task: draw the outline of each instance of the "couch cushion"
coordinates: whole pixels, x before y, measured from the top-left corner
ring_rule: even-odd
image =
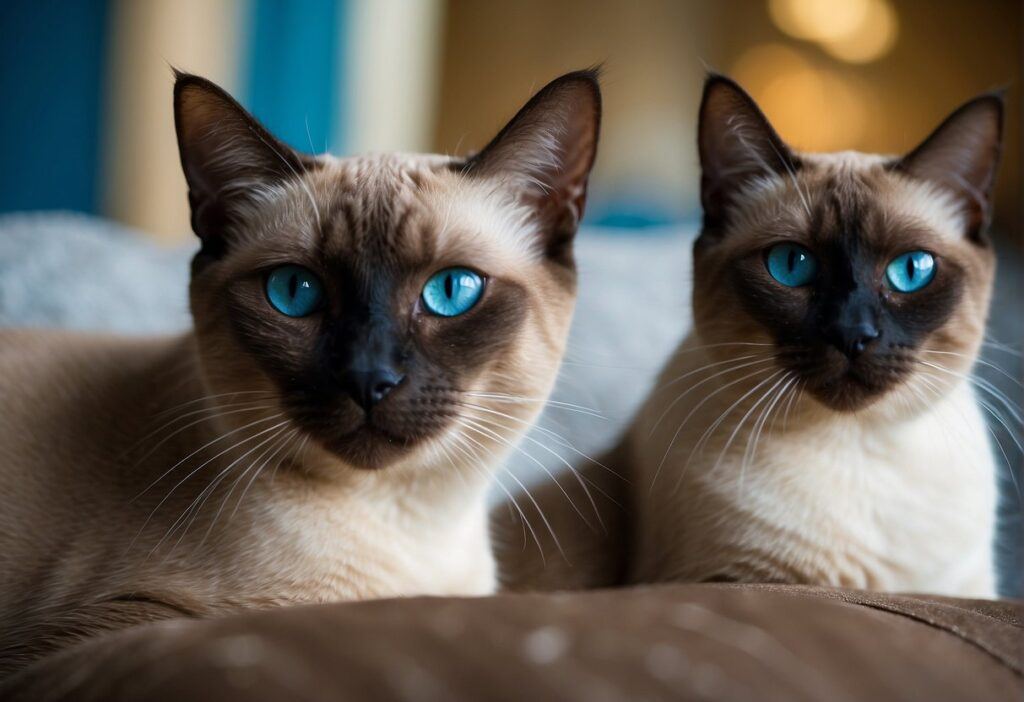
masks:
[[[6,700],[311,700],[334,699],[413,700],[589,700],[690,699],[741,700],[990,700],[1020,700],[1024,690],[1020,644],[1024,641],[1021,605],[783,586],[677,585],[571,594],[508,595],[479,599],[420,598],[283,609],[208,621],[172,621],[133,629],[88,642],[40,663],[9,682]]]

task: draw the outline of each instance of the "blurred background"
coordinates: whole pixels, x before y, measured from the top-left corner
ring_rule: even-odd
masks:
[[[5,0],[0,6],[0,92],[6,105],[0,116],[0,210],[67,209],[105,215],[170,243],[188,237],[185,187],[178,165],[170,111],[171,65],[208,76],[226,87],[280,136],[300,150],[344,154],[383,149],[460,152],[481,146],[537,87],[566,70],[605,63],[606,119],[588,215],[590,224],[630,227],[685,221],[696,217],[698,177],[694,122],[705,70],[728,72],[748,88],[786,139],[801,149],[900,152],[913,146],[955,106],[980,91],[1008,87],[1007,153],[1000,176],[995,230],[1002,239],[1021,242],[1021,3],[1017,0],[740,0],[709,2],[666,0],[615,2],[596,0],[211,0]]]

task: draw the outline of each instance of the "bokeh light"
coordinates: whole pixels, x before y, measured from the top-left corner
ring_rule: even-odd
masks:
[[[898,34],[898,21],[896,12],[890,4],[882,0],[871,0],[868,4],[868,12],[860,27],[850,34],[822,42],[822,47],[830,54],[837,58],[850,63],[866,63],[879,59],[890,51],[895,44]]]
[[[820,41],[836,39],[854,33],[867,17],[869,0],[769,0],[769,9],[771,16],[780,29],[793,37],[807,40]]]
[[[760,44],[742,53],[732,67],[731,74],[748,90],[765,112],[782,137],[797,148],[818,151],[832,151],[852,148],[861,141],[867,129],[869,96],[863,86],[851,78],[815,65],[797,50],[781,44]]]
[[[879,59],[891,50],[898,36],[898,17],[889,0],[769,0],[768,7],[772,19],[781,30],[792,37],[818,43],[822,49],[836,58],[851,63],[866,63]]]

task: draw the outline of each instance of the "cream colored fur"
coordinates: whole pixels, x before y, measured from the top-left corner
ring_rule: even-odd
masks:
[[[540,272],[546,262],[525,243],[535,226],[495,179],[471,184],[440,167],[437,157],[380,156],[331,161],[302,182],[268,190],[251,216],[262,225],[253,228],[226,270],[281,256],[294,259],[308,242],[293,238],[284,252],[274,234],[275,223],[314,220],[313,202],[327,203],[338,183],[375,168],[397,178],[417,172],[420,197],[403,203],[418,208],[418,225],[436,229],[439,256],[470,261],[495,279],[519,285],[528,295],[526,320],[512,349],[462,391],[513,393],[529,402],[470,396],[479,409],[464,409],[462,422],[397,464],[373,471],[352,469],[318,447],[284,417],[274,389],[228,333],[215,293],[194,291],[193,309],[202,321],[200,333],[169,339],[133,340],[52,332],[0,331],[0,392],[5,402],[0,433],[0,674],[70,639],[139,621],[178,615],[211,616],[246,608],[409,595],[484,595],[496,588],[485,501],[493,472],[539,412],[557,373],[572,315],[573,295]],[[491,412],[512,418],[495,426]]]
[[[956,112],[906,161],[862,153],[796,154],[787,150],[739,87],[712,77],[704,97],[705,229],[694,249],[692,329],[668,363],[621,442],[596,465],[580,461],[579,472],[596,489],[592,498],[570,482],[538,488],[527,518],[552,529],[537,528],[539,549],[522,549],[521,518],[503,508],[495,511],[502,582],[509,589],[560,589],[671,581],[781,582],[978,597],[995,597],[996,469],[986,424],[970,375],[983,340],[995,268],[992,246],[981,235],[999,151],[1001,104],[992,96],[975,99]],[[783,311],[762,301],[775,284],[764,270],[763,253],[782,240],[825,252],[843,237],[853,237],[867,256],[861,285],[892,310],[915,301],[895,296],[884,283],[885,263],[906,250],[927,250],[960,281],[945,315],[912,345],[882,337],[900,350],[900,371],[865,402],[841,406],[814,395],[814,363],[792,361],[793,355],[814,353],[819,367],[841,356],[835,347],[787,344],[773,317]],[[803,314],[816,291],[813,285],[782,299]],[[742,288],[742,275],[756,282]]]
[[[801,154],[804,170],[797,180],[781,176],[765,180],[735,203],[734,237],[746,243],[777,226],[796,231],[807,226],[797,187],[815,204],[821,182],[850,173],[871,180],[888,219],[910,221],[928,233],[928,247],[967,269],[970,281],[950,320],[923,343],[913,373],[871,405],[851,412],[829,409],[803,391],[800,377],[775,363],[772,339],[744,315],[716,277],[719,264],[729,256],[710,255],[694,287],[695,327],[668,364],[623,443],[633,484],[634,538],[629,578],[640,581],[711,579],[796,582],[897,591],[926,591],[952,595],[990,597],[996,595],[993,556],[996,507],[996,473],[985,421],[967,378],[981,343],[988,309],[993,265],[991,252],[964,240],[962,215],[946,192],[883,170],[880,157],[847,152],[827,155]]]
[[[195,231],[203,243],[193,262],[189,294],[195,329],[181,338],[135,339],[27,331],[0,331],[0,558],[0,677],[57,647],[104,630],[174,616],[213,616],[249,608],[412,595],[484,595],[496,586],[485,499],[492,477],[542,409],[561,364],[576,297],[572,246],[600,129],[600,95],[595,71],[581,71],[555,80],[536,95],[483,151],[468,160],[433,155],[377,154],[342,159],[299,155],[273,137],[224,91],[202,78],[178,73],[174,93],[175,121]],[[422,292],[434,275],[454,267],[472,268],[482,289],[474,305],[454,316],[429,309]],[[299,266],[322,291],[318,304],[296,315],[282,308],[266,290],[273,271]]]
[[[908,393],[901,401],[894,398],[875,410],[854,414],[837,414],[796,393],[794,385],[767,371],[728,389],[725,381],[708,383],[669,410],[651,439],[650,430],[678,393],[656,391],[630,430],[628,463],[635,468],[634,504],[637,535],[630,578],[641,581],[724,579],[801,582],[892,591],[923,591],[964,596],[994,597],[993,541],[995,516],[995,471],[985,423],[968,383],[954,381],[940,399]],[[690,336],[662,375],[659,386],[716,361],[697,334]],[[691,461],[689,455],[708,427],[731,406],[733,411]],[[748,418],[727,452],[725,445],[744,416]],[[756,421],[773,400],[772,412],[760,426]],[[761,382],[766,382],[743,402],[740,398]],[[750,409],[763,394],[767,399],[748,415]],[[696,404],[717,393],[694,412]],[[674,432],[690,416],[682,432]]]

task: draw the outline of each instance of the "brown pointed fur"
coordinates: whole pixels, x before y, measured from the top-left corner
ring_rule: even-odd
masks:
[[[68,641],[135,622],[174,616],[211,616],[246,608],[419,594],[486,594],[496,584],[484,504],[490,477],[542,407],[561,361],[576,295],[571,246],[596,145],[600,103],[593,71],[568,75],[544,89],[488,148],[468,162],[440,156],[386,154],[343,159],[300,156],[275,140],[217,87],[193,76],[179,76],[176,91],[180,138],[196,229],[204,245],[194,262],[190,298],[196,329],[177,338],[142,339],[37,331],[0,331],[0,521],[0,675]],[[349,338],[339,328],[365,314],[389,319],[402,343],[406,377],[366,416],[336,384],[332,340]],[[305,318],[288,318],[271,307],[263,290],[265,270],[296,263],[318,273],[327,293],[323,308]],[[426,315],[419,296],[425,282],[437,269],[469,265],[487,279],[477,306],[458,318]]]
[[[617,449],[601,461],[626,478],[613,480],[601,466],[580,467],[620,504],[596,495],[608,531],[588,529],[552,485],[536,492],[539,508],[526,515],[536,522],[542,510],[556,526],[559,544],[540,529],[545,555],[514,545],[518,519],[500,509],[495,514],[503,582],[514,589],[610,586],[627,582],[692,581],[786,582],[989,597],[995,594],[993,555],[996,490],[995,468],[986,426],[968,375],[982,343],[995,269],[994,253],[983,232],[1000,144],[1001,103],[997,96],[978,97],[953,114],[921,147],[900,159],[855,153],[815,154],[791,152],[740,88],[722,77],[710,78],[702,108],[705,226],[694,248],[693,328],[666,366]],[[894,320],[895,335],[885,330],[863,362],[850,362],[805,321],[816,297],[834,294],[818,285],[786,289],[768,275],[764,256],[779,241],[796,241],[820,255],[827,276],[858,259],[858,288]],[[934,282],[917,293],[902,294],[885,287],[885,264],[904,251],[932,251],[939,264]],[[581,491],[565,484],[582,510],[588,504]]]

